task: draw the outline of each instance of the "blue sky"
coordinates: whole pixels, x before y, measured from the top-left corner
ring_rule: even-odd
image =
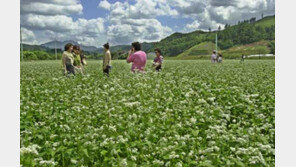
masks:
[[[238,0],[234,1],[230,0],[128,0],[126,1],[106,0],[21,0],[21,25],[25,43],[32,44],[41,44],[55,39],[60,41],[69,40],[74,40],[82,44],[92,46],[99,46],[108,41],[113,45],[124,44],[129,44],[134,41],[145,42],[151,42],[158,41],[166,37],[175,32],[191,32],[197,30],[208,30],[209,26],[213,30],[220,26],[223,28],[225,24],[234,24],[238,21],[255,17],[260,18],[262,13],[265,15],[273,15],[275,2],[272,0]]]

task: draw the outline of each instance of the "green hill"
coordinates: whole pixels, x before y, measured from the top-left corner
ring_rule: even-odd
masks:
[[[198,57],[200,58],[205,56],[209,56],[215,48],[216,47],[214,43],[210,42],[204,42],[194,46],[182,53],[177,56],[179,58]]]
[[[272,51],[271,50],[269,46],[270,41],[260,41],[258,42],[257,42],[245,45],[240,45],[232,47],[226,50],[221,51],[224,58],[230,58],[228,59],[234,58],[238,58],[243,54],[248,56],[249,55],[264,54],[268,54]]]
[[[272,53],[271,46],[270,47],[271,43],[270,41],[266,41],[262,40],[264,41],[255,42],[250,44],[234,46],[230,48],[225,50],[220,50],[218,47],[218,52],[222,54],[223,58],[230,59],[240,58],[242,54],[246,55],[246,56],[250,55],[263,54],[268,54]],[[170,57],[173,59],[187,60],[202,59],[209,59],[211,54],[214,49],[215,51],[215,44],[211,42],[204,42],[199,44],[192,47],[184,52],[180,54],[176,57]]]
[[[264,18],[260,20],[258,20],[255,24],[255,26],[268,27],[276,25],[275,24],[275,16],[268,16]]]
[[[152,48],[160,48],[162,51],[164,56],[169,57],[175,57],[181,54],[187,50],[195,46],[204,42],[210,42],[215,43],[215,35],[218,34],[219,43],[218,44],[220,48],[224,50],[238,45],[244,45],[264,40],[271,41],[275,40],[275,16],[269,16],[257,21],[256,22],[256,18],[252,18],[249,20],[240,21],[237,25],[231,25],[233,26],[227,24],[224,29],[220,31],[206,32],[198,30],[190,33],[175,33],[168,37],[160,41],[153,44],[155,46]]]

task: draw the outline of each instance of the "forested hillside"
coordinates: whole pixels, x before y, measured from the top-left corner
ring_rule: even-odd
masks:
[[[219,30],[211,32],[204,32],[199,30],[189,33],[184,34],[180,33],[175,33],[159,42],[154,43],[154,48],[158,47],[164,52],[165,56],[176,56],[182,53],[188,49],[203,42],[215,42],[215,37],[218,33],[218,44],[219,48],[224,50],[237,45],[244,45],[263,40],[272,41],[275,39],[275,16],[269,16],[257,21],[254,17],[249,20],[239,21],[237,25],[233,25],[233,26],[226,24],[224,30],[219,31]]]

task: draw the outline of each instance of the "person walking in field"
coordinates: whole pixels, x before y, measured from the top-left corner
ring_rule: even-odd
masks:
[[[111,68],[111,53],[109,49],[110,48],[109,43],[107,43],[103,45],[104,49],[103,65],[103,73],[107,76],[109,77],[109,75]]]
[[[127,59],[127,63],[132,63],[131,71],[134,72],[140,72],[144,73],[145,72],[145,68],[147,59],[147,56],[145,52],[143,51],[141,51],[141,44],[139,42],[136,42],[132,43],[132,49],[129,51]]]
[[[65,45],[64,50],[65,50],[62,55],[62,63],[64,71],[65,76],[66,75],[69,74],[73,73],[71,74],[75,75],[74,64],[73,66],[74,60],[74,58],[72,54],[73,46],[71,43],[69,43]]]
[[[81,53],[80,48],[78,45],[75,45],[73,48],[73,54],[72,52],[74,59],[74,60],[73,64],[75,68],[75,70],[79,71],[82,75],[83,73],[81,62],[81,60],[80,53]]]
[[[211,62],[214,63],[216,62],[217,58],[216,51],[214,50],[212,55],[211,56]]]
[[[158,47],[156,50],[155,48],[155,52],[156,56],[153,62],[153,67],[155,67],[155,70],[158,72],[162,69],[163,57],[161,54],[161,51]]]
[[[79,49],[81,50],[80,56],[81,60],[81,64],[83,68],[86,64],[87,66],[86,58],[82,50],[83,49]]]
[[[219,53],[218,56],[218,63],[222,63],[222,54]]]
[[[80,53],[81,65],[82,72],[84,73],[84,66],[87,65],[86,60],[86,58],[82,50],[83,49],[80,49]]]
[[[241,57],[241,62],[244,62],[245,56],[243,53]]]

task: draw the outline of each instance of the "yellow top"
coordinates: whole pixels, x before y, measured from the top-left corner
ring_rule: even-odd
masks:
[[[108,65],[111,66],[111,54],[109,50],[107,50],[104,55],[103,60],[103,69],[107,69],[106,68]]]
[[[68,63],[73,64],[74,60],[73,54],[67,51],[64,51],[62,55],[62,66],[65,67],[65,64]]]

